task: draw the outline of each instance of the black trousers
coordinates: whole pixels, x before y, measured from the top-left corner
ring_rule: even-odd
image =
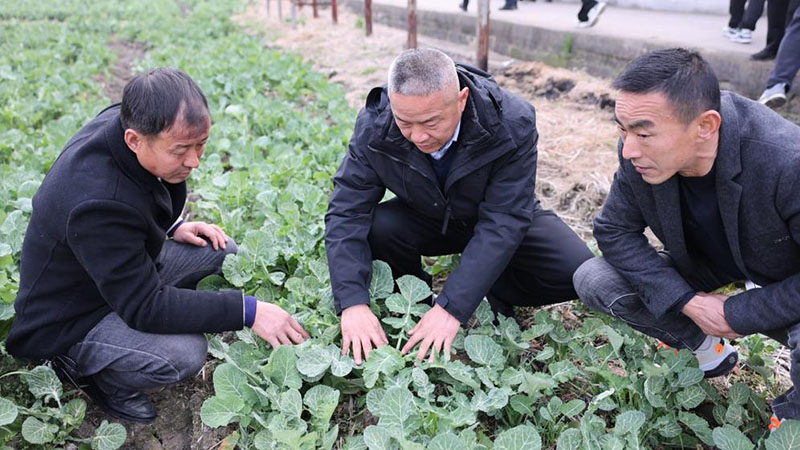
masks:
[[[730,18],[728,27],[736,29],[741,28],[748,29],[752,31],[755,30],[756,23],[761,16],[763,12],[765,0],[731,0],[729,7]],[[785,22],[785,18],[781,21]],[[745,9],[745,2],[747,4]]]
[[[588,21],[588,14],[590,10],[599,3],[595,0],[582,0],[582,5],[579,11],[578,16],[578,20],[582,22]]]
[[[541,306],[576,299],[577,295],[572,284],[572,275],[581,264],[593,256],[583,241],[551,211],[542,211],[533,218],[532,224],[522,242],[505,269],[487,294],[495,310],[509,316],[510,305],[523,306]],[[472,237],[475,224],[456,220],[451,221],[445,235],[441,234],[442,222],[421,215],[396,198],[378,205],[374,213],[369,238],[373,259],[383,260],[391,266],[395,278],[409,274],[431,283],[431,276],[422,269],[421,256],[435,256],[461,253]]]

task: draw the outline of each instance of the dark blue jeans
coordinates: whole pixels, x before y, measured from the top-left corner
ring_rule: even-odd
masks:
[[[785,83],[790,86],[800,68],[800,6],[800,0],[793,0],[790,4],[790,11],[794,8],[790,21],[787,26],[783,39],[780,44],[774,67],[770,74],[766,85],[768,88],[780,83]]]
[[[700,328],[690,319],[680,312],[669,312],[659,319],[655,318],[646,307],[638,293],[610,264],[600,257],[596,257],[587,261],[577,269],[573,277],[575,288],[583,303],[589,308],[615,317],[625,322],[636,330],[660,340],[673,347],[693,350],[700,346],[706,336]],[[791,378],[793,386],[800,382],[800,323],[785,330],[770,330],[763,333],[786,345],[791,351]],[[800,394],[794,388],[775,398],[772,404],[773,413],[780,418],[800,419]],[[708,292],[735,281],[720,277],[709,270],[699,270],[697,276],[686,280],[695,290]],[[667,254],[661,254],[665,259],[670,260]]]
[[[170,385],[196,374],[202,367],[206,358],[207,342],[203,334],[185,334],[165,335],[140,332],[127,326],[117,314],[112,312],[105,316],[82,340],[71,347],[65,356],[69,359],[75,375],[80,378],[91,377],[98,387],[111,396],[125,396],[135,392]],[[171,240],[166,241],[156,263],[163,284],[184,288],[194,288],[199,281],[206,276],[221,273],[222,262],[227,254],[236,252],[237,246],[232,239],[227,242],[227,249],[214,251],[211,245],[204,247],[177,243]]]

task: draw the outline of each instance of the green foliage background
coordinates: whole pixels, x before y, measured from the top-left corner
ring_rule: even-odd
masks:
[[[800,427],[791,421],[767,439],[766,428],[769,411],[764,399],[779,392],[771,366],[761,358],[773,347],[760,336],[740,341],[748,369],[721,393],[704,380],[690,352],[655,351],[653,342],[620,323],[573,308],[577,320],[566,321],[559,310],[541,310],[527,318],[524,330],[508,318],[494,325],[488,304],[479,307],[472,327],[459,334],[454,356],[418,365],[398,351],[417,319],[429,308],[419,302],[431,293],[422,281],[409,277],[393,280],[386,264],[375,262],[371,291],[374,310],[382,316],[392,344],[375,351],[361,368],[341,354],[338,321],[333,310],[322,237],[331,178],[346,149],[355,116],[340,89],[297,57],[266,48],[256,26],[241,27],[229,19],[243,6],[234,2],[189,0],[178,3],[143,0],[135,2],[99,1],[20,2],[0,0],[0,337],[4,337],[13,318],[12,304],[18,287],[20,247],[36,189],[64,143],[82,125],[109,103],[100,89],[117,57],[108,45],[118,39],[145,45],[147,52],[133,70],[137,73],[156,66],[177,66],[193,76],[209,98],[214,124],[203,165],[191,178],[191,215],[220,224],[240,242],[240,253],[225,260],[224,276],[205,279],[201,289],[237,288],[279,304],[299,318],[314,338],[302,345],[272,350],[246,329],[230,342],[211,336],[210,353],[220,360],[213,377],[215,393],[198,412],[207,425],[235,429],[227,441],[243,448],[272,449],[346,448],[351,449],[591,449],[658,448],[785,449],[800,445]],[[19,378],[29,392],[20,394],[0,387],[0,441],[54,447],[73,440],[85,448],[118,448],[126,437],[118,424],[103,424],[90,439],[78,439],[73,432],[83,420],[86,404],[68,394],[46,366],[11,373],[3,381]],[[0,347],[4,370],[22,367]]]

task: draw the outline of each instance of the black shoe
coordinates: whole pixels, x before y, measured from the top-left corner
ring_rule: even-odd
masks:
[[[141,392],[134,392],[128,395],[116,396],[111,396],[102,391],[91,378],[86,378],[86,383],[81,389],[98,405],[108,414],[125,421],[144,424],[149,424],[155,421],[157,414],[155,408],[147,395]]]
[[[750,55],[750,59],[758,61],[765,61],[775,59],[777,55],[777,52],[766,48],[758,52]]]
[[[517,5],[509,5],[507,4],[502,7],[498,9],[501,10],[515,10],[517,9]]]
[[[465,12],[467,11],[467,7],[464,3],[460,3],[462,4],[459,4],[459,8]]]
[[[158,414],[146,394],[135,392],[129,395],[112,397],[105,393],[99,388],[91,377],[79,377],[75,367],[75,363],[69,357],[59,356],[45,363],[51,367],[62,382],[70,384],[82,391],[107,413],[117,418],[131,422],[147,424],[152,423]]]

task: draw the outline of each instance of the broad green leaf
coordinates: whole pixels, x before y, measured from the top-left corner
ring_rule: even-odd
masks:
[[[329,422],[338,404],[340,392],[326,385],[318,384],[309,389],[304,396],[304,403],[313,417],[322,423]]]
[[[1,426],[13,423],[16,419],[18,415],[18,410],[16,405],[12,402],[6,398],[0,397],[0,426]]]
[[[483,335],[470,335],[465,338],[465,349],[470,359],[478,364],[492,366],[499,366],[505,363],[502,347],[495,342],[491,337]]]
[[[474,410],[486,412],[491,412],[495,410],[501,409],[508,404],[508,396],[506,392],[502,390],[494,388],[487,393],[485,393],[481,390],[476,391],[472,401],[472,407]]]
[[[346,439],[344,446],[342,450],[368,450],[368,447],[365,441],[364,435],[358,435],[356,436],[351,436]]]
[[[661,408],[666,407],[666,402],[660,394],[666,379],[662,376],[655,376],[651,376],[646,379],[644,385],[644,393],[647,400],[653,408]]]
[[[405,364],[398,350],[389,345],[385,345],[369,353],[370,357],[364,364],[364,368],[362,372],[366,387],[370,388],[374,387],[378,379],[381,374],[388,376],[392,375],[404,367]]]
[[[528,425],[520,425],[500,433],[494,443],[494,450],[540,450],[542,445],[541,438],[535,427]]]
[[[258,450],[271,450],[274,448],[274,444],[271,432],[267,429],[263,429],[254,436],[253,442],[253,446]]]
[[[418,410],[412,393],[406,389],[398,387],[388,389],[383,397],[381,406],[380,423],[381,426],[386,426],[390,428],[398,428],[403,429],[407,420]]]
[[[742,433],[734,427],[726,425],[715,429],[712,434],[714,443],[721,450],[752,450],[754,447],[753,443]]]
[[[745,415],[745,411],[743,406],[735,404],[730,404],[727,409],[725,415],[725,422],[737,428],[741,426]]]
[[[561,406],[560,411],[566,417],[571,419],[579,414],[585,409],[586,405],[584,401],[580,399],[574,399]]]
[[[391,435],[388,430],[380,426],[370,425],[365,429],[364,436],[364,441],[369,449],[370,450],[394,450],[398,448],[397,445],[393,444]]]
[[[420,367],[415,367],[412,371],[412,382],[417,393],[420,398],[426,399],[433,394],[435,387],[430,381],[428,376],[425,371],[419,368]]]
[[[731,403],[738,405],[745,405],[749,399],[750,395],[750,389],[743,383],[740,382],[733,385],[728,391],[728,398]]]
[[[28,416],[23,423],[21,430],[23,438],[28,442],[32,444],[45,444],[53,441],[55,434],[59,429],[57,425],[45,423],[33,416]]]
[[[617,415],[613,433],[620,435],[631,433],[637,433],[644,423],[646,418],[645,414],[639,411],[627,411]]]
[[[555,350],[550,346],[548,345],[542,348],[542,349],[534,358],[536,361],[543,362],[548,360],[554,356]]]
[[[335,444],[338,437],[339,431],[339,427],[337,423],[329,430],[323,435],[321,444],[318,447],[319,449],[324,450],[331,450]]]
[[[707,421],[694,414],[686,412],[679,412],[678,417],[679,421],[686,425],[689,429],[693,431],[697,437],[701,439],[706,445],[714,445],[714,443],[711,430]]]
[[[474,314],[474,316],[480,325],[485,326],[493,325],[492,324],[494,320],[494,314],[487,300],[484,298],[479,304]]]
[[[533,406],[534,400],[527,396],[523,395],[513,395],[509,401],[509,404],[512,409],[518,413],[524,416],[533,416],[534,414]]]
[[[453,433],[449,431],[438,435],[433,438],[428,445],[426,449],[433,450],[462,450],[466,447],[461,439]]]
[[[301,352],[296,363],[296,368],[300,373],[309,378],[317,378],[326,372],[331,365],[333,359],[331,353],[328,349],[324,348],[316,343],[309,348]]]
[[[60,400],[63,393],[62,385],[60,381],[53,370],[45,366],[38,366],[28,372],[23,374],[22,378],[28,386],[28,390],[38,399],[47,399],[51,398]]]
[[[427,283],[420,279],[410,275],[405,275],[397,279],[397,285],[403,297],[408,301],[414,303],[418,302],[429,297],[432,293]]]
[[[303,383],[297,368],[297,357],[293,346],[283,345],[272,351],[269,362],[265,369],[265,373],[270,379],[274,383],[278,386],[287,388],[300,389]]]
[[[296,389],[289,389],[281,394],[279,404],[278,406],[280,411],[291,418],[300,418],[303,410],[303,401],[300,392]]]
[[[374,300],[386,298],[393,292],[394,286],[394,282],[390,266],[386,263],[382,261],[377,260],[372,262],[372,277],[370,285],[370,298]]]
[[[601,446],[602,450],[624,450],[625,446],[624,442],[614,435],[602,435],[598,440]]]
[[[675,419],[671,416],[660,416],[656,421],[654,427],[658,432],[662,436],[668,438],[673,438],[678,436],[682,433],[682,429]]]
[[[520,386],[520,390],[530,395],[534,395],[542,391],[547,391],[556,387],[557,383],[549,376],[542,373],[537,372],[532,374],[528,373],[524,374],[525,381]]]
[[[679,372],[677,380],[674,384],[678,387],[688,387],[696,384],[702,381],[704,377],[704,371],[698,368],[690,367],[686,367]]]
[[[122,446],[127,438],[127,431],[123,425],[116,423],[108,423],[105,419],[97,429],[96,428],[95,434],[91,439],[91,443],[92,449],[99,450],[116,450]]]
[[[677,393],[675,398],[677,403],[680,407],[688,410],[693,409],[700,405],[706,398],[706,393],[699,385],[693,385]]]
[[[615,330],[606,324],[605,326],[601,327],[600,330],[608,339],[611,344],[614,351],[619,355],[620,350],[624,342],[624,338]]]
[[[574,428],[570,428],[562,432],[559,436],[557,440],[556,447],[557,450],[579,450],[581,445],[582,440],[580,431]]]
[[[228,254],[223,262],[223,274],[226,280],[234,286],[240,288],[244,286],[244,284],[251,280],[253,275],[248,269],[244,267],[244,264],[239,256],[235,254]]]
[[[449,375],[458,381],[474,389],[480,389],[480,384],[473,378],[474,369],[456,360],[445,362],[445,369],[448,374]]]
[[[227,363],[223,363],[216,367],[213,376],[213,382],[216,395],[223,398],[227,397],[252,398],[252,393],[250,389],[247,385],[247,376],[237,368],[231,364]]]
[[[551,324],[544,323],[546,324],[535,324],[529,327],[529,328],[522,332],[521,338],[524,340],[530,341],[546,334],[553,330],[554,326]]]
[[[81,422],[84,420],[87,407],[86,401],[80,398],[70,400],[67,404],[65,404],[62,410],[66,415],[71,416],[76,424]]]
[[[562,383],[570,380],[578,375],[578,369],[570,360],[562,360],[549,364],[548,369],[553,379],[558,383]]]
[[[201,420],[208,426],[214,428],[224,426],[231,422],[239,413],[244,407],[244,400],[238,397],[224,397],[212,396],[203,402],[200,413]]]
[[[800,421],[787,419],[784,419],[778,429],[771,432],[765,442],[766,450],[800,449]]]
[[[355,365],[354,361],[350,355],[342,355],[339,348],[335,346],[332,346],[328,348],[332,356],[331,365],[331,373],[335,376],[340,377],[344,377],[351,373]]]

